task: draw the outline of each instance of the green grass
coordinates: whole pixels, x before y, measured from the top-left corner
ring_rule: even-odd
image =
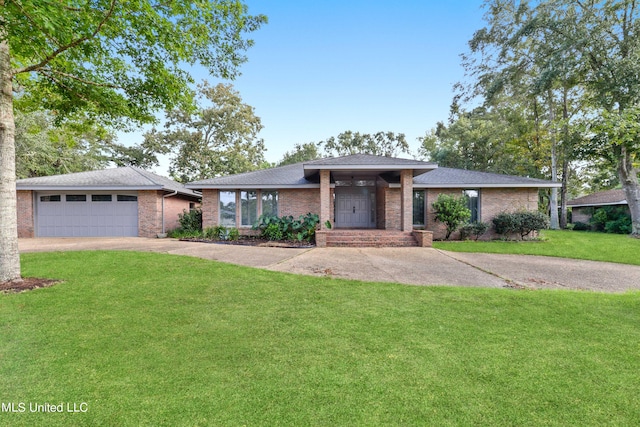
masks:
[[[545,230],[541,233],[542,241],[468,241],[434,242],[433,247],[440,249],[458,252],[468,252],[531,255],[536,255],[611,262],[636,265],[640,265],[640,240],[624,235],[574,231]]]
[[[290,275],[240,267],[195,258],[147,253],[117,252],[72,252],[23,255],[23,275],[64,279],[66,283],[21,294],[0,294],[0,402],[31,403],[87,403],[87,413],[19,413],[0,413],[0,425],[24,426],[89,425],[148,426],[243,425],[532,425],[635,425],[640,417],[640,293],[613,294],[557,291],[530,291],[406,286]]]

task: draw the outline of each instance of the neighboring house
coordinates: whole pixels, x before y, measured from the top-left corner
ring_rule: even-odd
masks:
[[[580,222],[588,224],[596,208],[607,206],[627,206],[626,196],[623,189],[614,189],[595,193],[568,201],[567,206],[572,208],[572,213],[571,217],[573,223]]]
[[[135,167],[118,168],[17,180],[18,237],[106,237],[129,236],[152,237],[178,227],[178,214],[198,206],[201,195],[172,180]]]
[[[332,245],[332,237],[344,236],[344,230],[356,230],[348,238],[357,245],[357,239],[367,235],[366,230],[379,230],[374,239],[383,240],[385,233],[414,234],[420,246],[429,246],[432,238],[442,239],[445,234],[444,224],[434,222],[435,214],[431,205],[439,194],[468,195],[473,221],[489,221],[500,212],[522,210],[538,210],[538,188],[559,187],[560,184],[543,180],[446,168],[438,168],[436,164],[414,160],[358,154],[342,157],[328,158],[268,169],[188,183],[187,188],[202,191],[203,228],[218,225],[238,228],[242,234],[252,234],[251,226],[262,213],[296,217],[310,212],[320,215],[320,230],[316,236],[318,246]]]

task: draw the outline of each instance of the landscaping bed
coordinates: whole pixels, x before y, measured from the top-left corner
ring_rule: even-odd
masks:
[[[316,246],[308,241],[273,241],[266,239],[255,237],[245,237],[243,236],[236,240],[229,240],[209,239],[197,237],[191,238],[180,238],[179,241],[185,241],[207,243],[247,246],[268,247],[293,248],[311,248]]]

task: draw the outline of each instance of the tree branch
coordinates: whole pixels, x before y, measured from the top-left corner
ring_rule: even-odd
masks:
[[[99,87],[103,87],[115,89],[121,89],[123,86],[118,86],[111,84],[103,83],[99,83],[84,79],[75,75],[56,70],[51,69],[47,68],[42,68],[44,69],[37,70],[42,73],[48,77],[52,77],[50,73],[53,73],[70,79],[75,80],[83,84],[88,85]]]
[[[55,58],[67,50],[71,49],[96,36],[111,16],[115,8],[117,0],[111,0],[110,8],[98,25],[94,32],[87,36],[79,38],[64,46],[59,47],[58,49],[50,54],[43,60],[40,63],[18,69],[13,72],[14,75],[40,70]]]

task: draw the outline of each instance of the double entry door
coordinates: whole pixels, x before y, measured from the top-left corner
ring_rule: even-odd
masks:
[[[335,209],[335,224],[337,228],[374,228],[375,224],[374,214],[372,208],[372,198],[375,197],[368,188],[361,187],[359,188],[336,188]]]

